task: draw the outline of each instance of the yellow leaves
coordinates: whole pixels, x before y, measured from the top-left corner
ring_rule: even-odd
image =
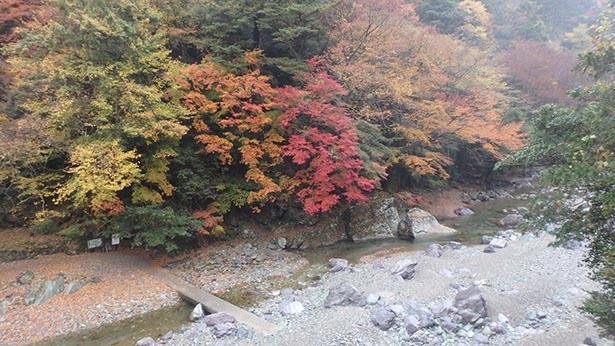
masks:
[[[75,146],[71,152],[70,160],[71,166],[67,171],[70,177],[66,184],[57,189],[55,200],[56,204],[70,199],[74,205],[90,210],[95,214],[105,214],[119,210],[121,203],[117,197],[117,193],[128,187],[141,177],[141,173],[136,161],[139,156],[135,150],[124,151],[117,140],[95,140]]]

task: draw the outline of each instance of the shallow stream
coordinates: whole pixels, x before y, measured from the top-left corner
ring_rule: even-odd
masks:
[[[357,263],[362,257],[379,252],[415,251],[424,250],[429,244],[456,241],[468,245],[479,244],[481,235],[489,235],[501,230],[497,222],[506,214],[503,210],[516,208],[528,204],[524,199],[503,198],[470,206],[476,213],[472,215],[442,220],[439,222],[457,230],[456,234],[425,236],[412,242],[397,240],[377,240],[364,242],[344,243],[305,251],[301,253],[311,264],[304,269],[288,278],[275,278],[260,283],[258,288],[243,286],[233,287],[220,297],[240,307],[248,307],[268,298],[269,292],[287,287],[298,289],[318,280],[326,272],[328,259],[335,257],[347,259],[350,263]],[[140,339],[147,336],[156,338],[166,334],[170,330],[177,331],[185,324],[189,322],[188,317],[193,307],[187,303],[151,312],[132,318],[79,333],[59,337],[35,344],[39,346],[55,346],[78,345],[103,346],[113,345],[122,346],[132,346]]]

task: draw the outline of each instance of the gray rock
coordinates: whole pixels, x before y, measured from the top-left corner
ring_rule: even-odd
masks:
[[[459,242],[454,241],[450,241],[443,245],[444,250],[445,249],[452,250],[459,250],[463,248],[465,246]]]
[[[277,244],[279,248],[284,249],[287,247],[288,242],[286,238],[282,237],[281,237],[277,239]]]
[[[474,286],[470,286],[469,288],[459,291],[456,295],[454,305],[458,310],[458,314],[461,318],[461,320],[464,324],[476,322],[479,318],[487,317],[487,313],[485,301],[478,287]]]
[[[412,315],[408,316],[404,319],[405,328],[409,336],[411,336],[415,334],[420,328],[420,321],[416,316]]]
[[[366,306],[366,299],[360,291],[348,282],[344,282],[330,290],[328,295],[325,300],[325,307],[327,308],[338,305],[343,306]]]
[[[443,248],[441,245],[437,244],[430,244],[425,251],[425,255],[427,256],[434,257],[440,257],[442,256]]]
[[[194,308],[189,317],[190,321],[195,321],[200,319],[204,317],[205,315],[202,305],[199,302]]]
[[[372,293],[371,293],[367,295],[366,302],[369,305],[375,305],[380,299],[380,295]]]
[[[371,310],[370,315],[370,319],[375,326],[381,330],[385,331],[389,329],[395,325],[395,321],[396,315],[394,312],[387,308],[378,306]]]
[[[85,281],[79,280],[81,281],[76,281],[68,283],[65,288],[65,293],[67,294],[71,294],[77,291],[81,288],[87,284],[87,282]]]
[[[173,338],[174,334],[173,331],[170,330],[164,335],[160,337],[160,341],[163,343],[165,343],[169,341]]]
[[[475,212],[471,209],[466,207],[461,207],[463,208],[458,208],[454,210],[454,213],[459,216],[467,216],[475,214],[473,213]]]
[[[484,191],[481,191],[477,193],[475,199],[480,201],[483,202],[489,201],[490,199],[489,195]]]
[[[495,253],[495,248],[493,246],[489,245],[487,246],[483,249],[484,254],[485,253]]]
[[[490,344],[489,337],[481,333],[478,333],[474,335],[473,340],[477,342],[479,344]]]
[[[22,272],[16,279],[18,283],[23,285],[28,284],[32,281],[34,277],[34,273],[33,272],[28,270],[29,271]]]
[[[398,237],[402,239],[408,239],[410,240],[421,234],[442,234],[455,233],[457,230],[441,225],[434,216],[423,210],[418,208],[412,208],[400,222],[398,226]]]
[[[503,239],[501,239],[497,238],[499,239],[494,239],[488,244],[491,246],[495,248],[505,248],[507,245],[507,241]]]
[[[285,302],[280,303],[279,308],[280,312],[284,315],[295,315],[300,313],[304,311],[304,307],[302,303],[297,301],[289,302],[287,301],[283,301]]]
[[[499,221],[500,225],[509,228],[515,228],[522,224],[524,220],[523,216],[519,214],[508,214],[503,218]]]
[[[24,305],[29,305],[33,304],[37,305],[41,305],[53,296],[63,291],[66,278],[64,274],[59,274],[37,286],[31,287],[26,291],[24,298]]]
[[[562,244],[562,247],[569,250],[575,250],[581,248],[583,245],[584,244],[580,241],[572,239],[569,239]]]
[[[342,271],[348,267],[348,262],[346,259],[336,258],[331,258],[328,263],[329,267],[329,272],[335,272]]]
[[[493,237],[492,236],[484,235],[482,236],[481,237],[481,244],[485,244],[485,245],[490,243],[493,239]]]
[[[388,198],[377,198],[371,199],[367,205],[359,205],[351,208],[352,238],[356,241],[385,238],[397,237],[397,230],[401,219],[399,211],[397,207],[397,202],[395,198],[392,197]],[[340,232],[340,235],[344,235],[347,232]]]
[[[229,336],[234,334],[236,332],[237,328],[235,324],[236,323],[228,322],[227,323],[223,323],[215,324],[213,327],[213,333],[216,338],[221,338],[225,336]]]
[[[204,321],[207,326],[214,326],[220,324],[231,323],[235,323],[235,318],[229,314],[227,313],[221,312],[220,312],[204,316]]]
[[[462,327],[457,323],[453,322],[450,317],[446,316],[447,317],[443,317],[441,322],[440,325],[444,330],[450,333],[455,333]]]
[[[416,316],[420,322],[419,325],[420,328],[427,328],[435,325],[436,323],[434,319],[434,315],[432,311],[426,306],[419,303],[415,301],[411,300],[404,303],[405,310],[407,311],[408,315]]]
[[[411,259],[404,259],[397,262],[394,266],[391,272],[393,275],[397,275],[401,276],[405,280],[409,280],[413,278],[415,274],[416,269],[415,268],[418,264],[415,260]]]
[[[151,337],[146,337],[139,340],[135,343],[135,346],[154,346],[156,345],[156,341]]]
[[[4,315],[6,313],[7,309],[10,304],[10,302],[6,300],[3,300],[5,301],[0,302],[0,315]]]
[[[583,342],[584,345],[593,346],[597,346],[597,344],[592,338],[588,337],[586,337]]]

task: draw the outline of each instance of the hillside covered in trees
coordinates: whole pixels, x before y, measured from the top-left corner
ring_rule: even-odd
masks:
[[[222,234],[224,218],[231,212],[254,213],[273,208],[284,212],[301,209],[308,214],[323,213],[366,201],[377,188],[395,192],[446,185],[450,182],[475,183],[487,179],[496,162],[524,145],[523,121],[540,105],[553,102],[573,106],[578,103],[565,92],[589,81],[573,70],[577,54],[590,46],[590,26],[603,4],[595,1],[551,0],[480,1],[475,0],[207,1],[186,0],[48,1],[7,0],[0,5],[0,168],[0,223],[6,226],[31,225],[40,230],[80,238],[119,233],[134,244],[173,250],[192,243],[195,237]]]

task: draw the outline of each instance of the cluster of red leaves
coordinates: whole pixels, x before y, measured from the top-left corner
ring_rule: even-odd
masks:
[[[250,192],[246,202],[257,212],[263,203],[271,202],[281,195],[294,196],[303,206],[305,211],[311,214],[328,211],[342,200],[349,202],[366,202],[366,194],[374,188],[376,181],[362,177],[363,162],[357,155],[358,137],[340,98],[346,91],[324,71],[311,64],[313,71],[302,76],[303,87],[288,86],[276,89],[270,85],[267,77],[263,76],[255,65],[254,54],[248,54],[244,60],[254,68],[242,74],[234,74],[217,64],[208,61],[188,67],[181,72],[178,84],[184,90],[183,103],[194,114],[192,126],[195,133],[194,140],[201,145],[203,154],[216,156],[220,164],[244,172],[246,182],[255,183],[259,188]],[[220,221],[210,212],[201,212],[196,216],[211,223],[208,228]],[[291,172],[289,177],[279,172]]]
[[[373,189],[376,181],[360,175],[364,162],[357,157],[358,137],[352,125],[351,120],[341,102],[340,98],[346,91],[323,70],[317,70],[304,76],[305,86],[300,89],[290,86],[280,89],[275,102],[285,111],[278,119],[289,135],[287,144],[283,146],[285,156],[289,157],[299,167],[293,178],[299,185],[297,196],[298,200],[303,203],[305,211],[312,214],[329,210],[339,202],[341,194],[349,202],[363,202],[367,200],[366,193]]]

